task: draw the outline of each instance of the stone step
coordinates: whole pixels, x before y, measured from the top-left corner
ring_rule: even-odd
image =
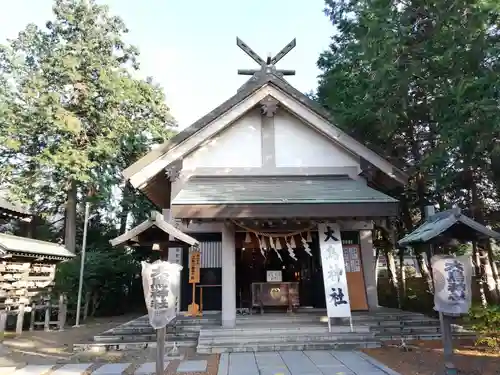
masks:
[[[73,345],[73,352],[91,352],[98,353],[110,351],[117,351],[138,350],[150,348],[156,348],[156,341],[151,342],[103,342],[81,343]],[[197,347],[197,340],[176,340],[175,343],[178,348]],[[174,341],[165,341],[165,348],[168,349],[174,347]]]
[[[403,327],[372,327],[372,331],[375,332],[400,333],[399,332],[407,333],[427,331],[437,331],[441,330],[439,325],[437,326],[425,326]]]
[[[310,335],[306,336],[300,335],[273,336],[265,335],[248,336],[243,339],[239,337],[228,337],[200,338],[198,341],[198,345],[212,346],[225,345],[238,345],[243,343],[247,345],[263,345],[269,343],[275,344],[282,343],[296,343],[319,342],[341,342],[353,340],[356,341],[367,341],[374,340],[374,335],[330,335],[326,334],[324,335]]]
[[[376,340],[369,341],[365,340],[358,341],[354,340],[344,340],[346,341],[328,342],[323,341],[319,342],[308,341],[310,342],[289,342],[285,343],[281,342],[273,342],[250,344],[241,343],[237,345],[229,344],[222,344],[207,346],[202,344],[197,346],[197,353],[202,354],[224,353],[239,352],[260,352],[279,351],[302,350],[352,350],[362,348],[370,348],[382,346],[380,342]]]
[[[220,324],[221,320],[220,318],[177,318],[169,324],[171,325],[182,325],[186,326],[191,325],[218,324]],[[145,319],[141,318],[125,323],[117,327],[144,327],[149,326],[149,319],[146,317]]]
[[[384,321],[379,321],[367,322],[375,326],[382,326],[380,327],[389,326],[389,327],[396,326],[410,326],[431,325],[435,325],[439,326],[440,324],[441,323],[437,320],[429,319],[413,319],[415,320],[411,320],[391,321],[392,320]]]
[[[313,334],[357,334],[361,333],[366,334],[370,333],[370,326],[353,326],[352,331],[350,326],[332,326],[332,332],[328,333],[328,325],[320,326],[292,325],[279,325],[281,326],[267,327],[257,326],[250,329],[238,327],[234,328],[228,328],[202,329],[200,332],[200,338],[205,337],[232,336],[244,337],[258,335],[294,335],[299,334],[304,336]]]
[[[441,340],[441,333],[437,332],[419,332],[421,333],[397,335],[399,334],[389,334],[385,333],[375,334],[375,338],[376,338],[382,341],[392,341],[396,340],[398,341],[402,339],[407,340]],[[476,334],[472,332],[466,333],[453,333],[453,337],[458,339],[459,338],[475,338]]]
[[[126,327],[122,328],[118,327],[104,332],[103,335],[118,335],[141,334],[154,334],[155,330],[150,326],[140,328],[134,327]],[[167,332],[175,333],[188,332],[194,332],[192,333],[198,332],[204,327],[220,327],[220,324],[216,325],[212,325],[202,326],[198,325],[184,326],[167,326]]]
[[[97,335],[93,337],[94,342],[145,342],[156,341],[156,336],[155,332],[150,334],[137,334],[115,335]],[[197,340],[200,333],[194,332],[187,332],[185,333],[175,333],[177,334],[169,333],[166,334],[166,341],[175,340],[179,340],[188,339]]]

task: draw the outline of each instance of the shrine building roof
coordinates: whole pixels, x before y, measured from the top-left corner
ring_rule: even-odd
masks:
[[[431,216],[412,232],[398,241],[398,245],[403,247],[418,244],[438,242],[446,238],[451,239],[455,239],[463,241],[471,241],[483,238],[487,238],[500,239],[500,233],[494,231],[472,219],[464,215],[458,207],[452,209],[437,213]]]

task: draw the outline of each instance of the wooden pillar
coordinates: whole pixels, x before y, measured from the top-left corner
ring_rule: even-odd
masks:
[[[58,316],[58,325],[59,331],[63,331],[66,322],[67,308],[67,302],[66,297],[64,293],[61,293],[59,297]]]
[[[91,293],[89,290],[87,293],[86,291],[85,299],[83,315],[83,321],[84,323],[87,319],[89,311],[89,307],[91,298]]]
[[[36,304],[37,303],[33,302],[31,308],[30,321],[30,325],[29,330],[32,331],[34,330],[35,317],[36,313]]]
[[[6,326],[8,313],[7,310],[0,310],[0,339],[3,338]]]
[[[46,301],[45,311],[44,330],[45,331],[50,331],[50,325],[51,307],[51,298],[50,294],[49,294]]]
[[[24,317],[25,307],[24,303],[20,303],[18,309],[17,314],[16,329],[16,333],[17,335],[21,335],[23,330]]]

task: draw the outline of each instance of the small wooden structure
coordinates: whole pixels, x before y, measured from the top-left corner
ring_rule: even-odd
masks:
[[[25,313],[31,312],[30,323],[30,331],[39,326],[43,326],[45,330],[49,330],[51,325],[55,325],[62,331],[66,318],[66,299],[65,295],[53,296],[51,290],[54,280],[57,263],[70,259],[75,255],[61,245],[7,234],[0,233],[0,335],[5,331],[8,315],[17,315],[15,329],[17,334],[21,334],[23,329]],[[15,219],[30,221],[31,214],[22,208],[0,199],[0,222]],[[56,321],[51,321],[51,316],[55,306],[58,310]],[[37,317],[41,312],[42,317],[38,322]],[[57,301],[52,301],[53,297],[57,297]]]
[[[110,243],[113,247],[125,244],[130,246],[141,247],[141,246],[150,247],[155,251],[159,251],[161,259],[168,260],[169,249],[172,248],[190,246],[195,250],[199,250],[199,242],[195,239],[181,231],[166,221],[163,215],[156,211],[152,211],[149,218],[140,224],[119,236],[111,240]],[[190,282],[194,285],[200,281],[200,274],[199,270],[200,262],[200,253],[195,251],[194,256],[197,260],[193,262],[193,266],[190,270]],[[193,315],[197,315],[199,311],[199,307],[194,300],[195,295],[193,291],[193,298],[191,311]]]
[[[264,306],[274,307],[281,306],[286,306],[290,312],[299,307],[299,282],[254,282],[252,285],[252,307],[260,307],[261,315],[264,311]]]
[[[453,208],[442,212],[434,213],[434,206],[427,206],[427,216],[421,225],[397,242],[400,247],[416,246],[426,244],[433,245],[434,249],[439,246],[449,246],[453,247],[460,243],[470,242],[492,238],[497,240],[500,239],[500,233],[494,231],[464,215],[458,207]],[[453,362],[453,351],[452,332],[451,325],[455,316],[440,312],[440,319],[444,358],[444,374],[449,375],[456,375],[457,371]]]

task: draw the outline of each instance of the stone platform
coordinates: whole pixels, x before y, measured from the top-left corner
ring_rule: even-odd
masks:
[[[388,341],[441,339],[439,321],[421,314],[392,309],[382,308],[375,312],[352,313],[352,332],[348,321],[336,322],[332,325],[332,332],[328,332],[328,328],[325,310],[313,309],[300,309],[296,314],[269,313],[238,316],[235,327],[231,329],[222,328],[220,313],[205,313],[203,317],[197,318],[179,316],[167,328],[166,347],[193,347],[201,354],[232,352],[302,350],[351,349],[380,346],[384,342]],[[144,316],[95,336],[92,342],[75,345],[74,350],[95,351],[134,350],[156,346],[155,331],[149,326],[148,317]],[[458,326],[453,326],[455,337],[471,337],[475,334]]]

